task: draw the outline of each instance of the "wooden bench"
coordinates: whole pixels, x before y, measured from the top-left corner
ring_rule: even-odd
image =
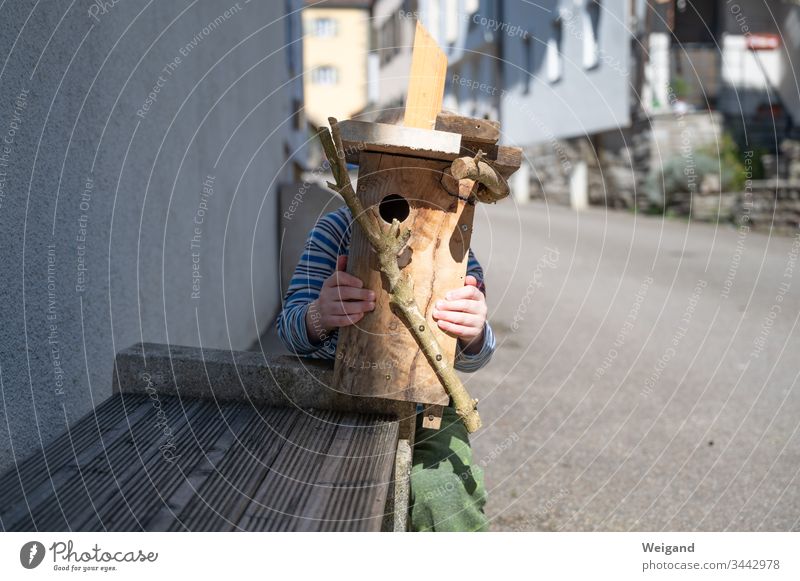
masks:
[[[114,394],[52,443],[0,477],[0,525],[6,531],[165,531],[219,531],[236,530],[261,531],[406,530],[413,412],[383,400],[364,401],[329,390],[330,366],[289,357],[266,357],[260,353],[213,351],[144,343],[130,348],[117,355],[114,378]]]

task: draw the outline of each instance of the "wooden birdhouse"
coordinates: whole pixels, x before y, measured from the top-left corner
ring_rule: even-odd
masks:
[[[439,362],[454,365],[458,340],[440,329],[431,314],[434,305],[447,291],[464,286],[476,201],[493,201],[508,193],[506,179],[520,166],[521,150],[497,145],[500,126],[487,120],[467,118],[440,112],[447,66],[446,57],[423,27],[418,23],[403,126],[349,120],[336,123],[347,162],[359,165],[356,195],[364,210],[386,232],[396,220],[409,236],[395,258],[401,273],[413,283],[413,297],[422,317],[412,326],[392,303],[392,286],[381,269],[379,254],[364,229],[353,225],[347,272],[363,280],[365,287],[376,292],[376,308],[356,324],[339,329],[334,374],[334,388],[345,393],[425,404],[435,418],[450,398],[443,387]],[[434,357],[420,348],[419,335],[424,326],[433,334],[441,350]],[[478,177],[482,170],[498,183],[489,191]]]

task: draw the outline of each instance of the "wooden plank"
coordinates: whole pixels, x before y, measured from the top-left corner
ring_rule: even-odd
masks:
[[[315,531],[319,530],[321,522],[333,492],[332,486],[336,481],[337,472],[347,456],[349,447],[358,427],[354,422],[341,423],[337,428],[330,446],[320,468],[314,475],[314,485],[317,489],[313,497],[309,498],[303,512],[303,518],[296,523],[296,531]]]
[[[479,151],[483,151],[486,156],[484,161],[487,161],[501,175],[507,179],[516,171],[518,170],[522,162],[522,152],[521,148],[466,141],[462,141],[462,148],[457,157],[474,157]]]
[[[332,483],[332,493],[320,527],[324,531],[356,531],[360,530],[376,532],[380,530],[386,508],[392,470],[396,455],[397,431],[397,423],[381,421],[377,418],[368,418],[366,425],[357,430],[351,440],[345,458],[339,464],[339,469]]]
[[[309,511],[315,499],[326,502],[325,487],[319,485],[320,475],[326,473],[326,466],[339,463],[347,450],[341,448],[341,444],[346,445],[351,436],[352,424],[357,423],[362,416],[352,416],[348,414],[335,414],[315,418],[307,415],[298,421],[307,423],[312,429],[295,441],[297,448],[292,450],[291,444],[287,447],[279,460],[286,466],[279,484],[269,502],[274,511],[268,518],[269,526],[260,530],[283,532],[299,530],[319,531],[319,524]],[[304,529],[307,524],[310,528]]]
[[[125,531],[144,530],[141,523],[153,506],[158,506],[169,495],[159,489],[159,482],[171,474],[173,483],[180,478],[186,466],[196,455],[198,446],[206,438],[205,434],[217,428],[222,422],[214,422],[218,417],[218,408],[211,402],[199,400],[169,402],[180,406],[172,414],[166,413],[167,423],[162,427],[157,425],[155,420],[139,427],[131,434],[130,442],[107,461],[99,461],[96,466],[91,466],[85,471],[86,493],[94,510],[76,510],[72,519],[76,524],[71,528],[84,531],[107,530]],[[176,446],[173,462],[168,462],[164,457],[160,448],[167,442],[166,433],[168,429],[173,435],[172,439]],[[207,427],[204,434],[197,434],[197,426]]]
[[[300,513],[302,517],[296,521],[299,530],[351,530],[378,531],[385,512],[399,425],[379,417],[360,415],[343,416],[321,468],[316,472],[313,484],[314,493]]]
[[[237,524],[253,500],[260,485],[265,478],[301,414],[298,410],[285,408],[270,408],[261,413],[252,412],[256,422],[251,424],[227,453],[219,468],[204,483],[170,527],[171,531],[225,531],[237,529]]]
[[[378,123],[372,123],[354,120],[345,120],[338,123],[346,158],[357,160],[359,153],[365,151],[405,155],[431,159],[450,160],[455,158],[461,150],[461,134]]]
[[[164,462],[158,446],[163,443],[161,429],[154,424],[153,399],[127,395],[124,400],[131,415],[125,416],[122,396],[113,396],[113,404],[102,404],[103,440],[95,438],[73,452],[78,458],[64,457],[63,464],[49,466],[53,479],[28,492],[29,510],[21,491],[14,497],[13,510],[3,513],[4,530],[233,530],[238,522],[251,530],[320,530],[324,524],[335,529],[378,530],[389,487],[389,476],[398,434],[398,422],[374,415],[322,412],[318,416],[293,408],[254,408],[247,404],[161,397],[159,408],[166,414],[178,445],[175,462]],[[76,435],[86,429],[85,423],[97,421],[90,415],[72,429]],[[57,446],[71,448],[69,437],[62,437]],[[109,426],[107,418],[117,419]]]
[[[485,119],[481,119],[462,116],[453,113],[441,111],[437,117],[435,127],[436,131],[441,131],[462,134],[462,141],[469,141],[479,143],[487,143],[492,144],[497,143],[500,137],[500,125],[498,122]]]
[[[345,412],[390,415],[400,418],[408,416],[407,404],[379,398],[356,397],[323,387],[333,385],[333,362],[321,360],[257,352],[222,350],[140,342],[116,354],[114,388],[126,394],[141,394],[145,396],[173,397],[179,394],[182,399],[208,399],[216,402],[245,401],[257,406],[336,410]],[[145,358],[150,379],[148,383],[142,380]]]
[[[116,395],[106,400],[66,430],[66,437],[59,438],[42,450],[37,451],[4,474],[0,480],[0,519],[5,520],[11,518],[10,510],[27,509],[27,502],[32,502],[39,494],[38,490],[44,490],[46,494],[59,486],[64,477],[63,469],[67,466],[80,465],[85,458],[92,458],[100,449],[96,445],[110,446],[116,438],[123,434],[117,428],[119,422],[125,418],[127,413],[130,420],[137,409],[142,407],[141,415],[150,403],[148,396],[138,395]]]
[[[465,156],[473,157],[480,151],[484,151],[485,159],[506,179],[520,167],[522,160],[522,149],[515,147],[501,146],[494,143],[477,140],[454,133],[441,131],[413,129],[386,124],[348,120],[339,122],[347,163],[358,164],[362,152],[393,154],[432,160],[450,161]]]
[[[266,531],[279,530],[281,515],[288,512],[293,514],[292,507],[297,502],[298,496],[307,493],[303,488],[307,486],[312,474],[319,468],[329,447],[336,428],[334,412],[323,412],[316,418],[305,415],[298,419],[281,450],[239,522],[238,527],[248,531]]]
[[[443,411],[443,406],[435,405],[429,405],[424,408],[422,422],[422,427],[428,429],[433,429],[438,430],[441,426]]]
[[[135,404],[131,403],[132,396],[126,396],[126,403],[131,412],[130,416],[122,418],[83,449],[74,451],[74,455],[61,464],[51,464],[47,472],[48,478],[35,487],[26,489],[24,498],[19,498],[3,509],[3,520],[11,530],[68,530],[72,527],[67,512],[80,502],[74,496],[76,486],[78,491],[85,490],[83,479],[83,472],[87,467],[97,463],[97,458],[105,458],[112,454],[121,446],[125,446],[130,433],[138,426],[151,421],[151,413],[155,413],[149,400],[145,397]],[[94,512],[90,502],[84,502],[80,505],[86,510]],[[57,440],[70,447],[68,437]],[[116,398],[117,403],[121,405],[123,398]],[[84,420],[92,421],[90,416]]]
[[[394,470],[393,474],[394,478],[393,526],[393,532],[406,532],[408,529],[408,516],[410,501],[410,476],[413,463],[413,453],[411,443],[407,440],[402,439],[398,441]]]
[[[211,475],[217,472],[225,457],[238,439],[240,433],[255,421],[256,416],[247,408],[241,405],[225,406],[234,408],[234,413],[221,414],[217,423],[220,429],[216,431],[217,440],[210,439],[203,444],[196,436],[193,442],[202,453],[193,467],[189,462],[186,470],[181,470],[180,476],[172,485],[174,490],[168,491],[166,484],[159,485],[155,483],[155,488],[159,491],[160,501],[142,511],[140,522],[146,531],[166,531],[187,506],[198,490]],[[113,527],[119,530],[127,530],[123,527]]]
[[[436,118],[441,109],[444,91],[447,68],[447,57],[427,30],[417,20],[414,42],[409,82],[406,98],[404,121],[405,127],[415,127],[423,129],[434,129],[436,122]]]

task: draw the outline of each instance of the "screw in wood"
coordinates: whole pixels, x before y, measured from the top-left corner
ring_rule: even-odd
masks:
[[[425,328],[424,324],[419,326],[419,331],[422,332],[424,332]]]
[[[391,380],[391,376],[390,374],[386,374],[385,378],[387,381]]]
[[[441,354],[437,354],[436,356],[436,360],[441,362],[442,358]]]
[[[462,226],[461,224],[461,230],[465,232],[468,231],[469,228],[467,224],[463,224]]]

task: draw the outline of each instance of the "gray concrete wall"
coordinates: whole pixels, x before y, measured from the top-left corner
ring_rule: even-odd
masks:
[[[500,119],[503,125],[504,141],[509,144],[520,146],[585,135],[629,125],[631,84],[634,74],[630,57],[631,47],[631,33],[628,28],[629,0],[602,1],[598,27],[599,63],[590,69],[583,66],[583,35],[584,4],[555,0],[543,0],[535,3],[509,2],[503,4],[502,21],[527,32],[531,40],[526,42],[523,33],[505,34],[502,39],[503,81]],[[546,70],[546,44],[554,34],[553,22],[560,14],[562,22],[562,77],[553,83],[548,80]]]
[[[6,2],[0,14],[0,148],[0,232],[3,278],[0,308],[0,370],[3,416],[0,420],[0,470],[41,446],[111,393],[113,353],[141,340],[223,348],[246,348],[271,321],[279,306],[277,185],[294,174],[291,160],[300,134],[291,114],[299,107],[297,83],[288,82],[301,65],[283,48],[300,35],[300,23],[283,17],[300,2],[118,0],[104,3],[61,3]]]

